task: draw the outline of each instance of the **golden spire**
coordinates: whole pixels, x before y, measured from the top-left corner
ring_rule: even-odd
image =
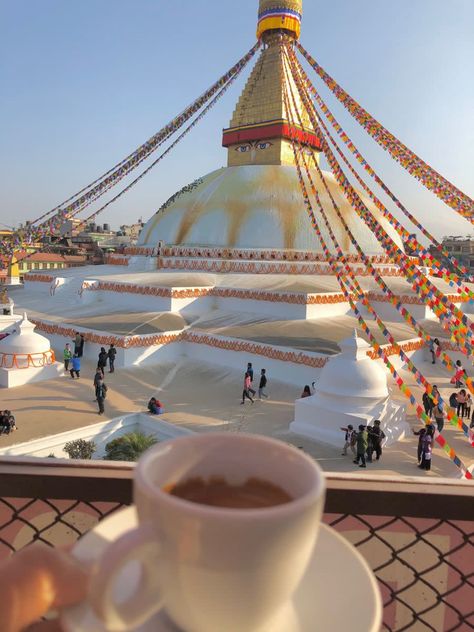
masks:
[[[313,129],[306,111],[300,99],[297,88],[292,77],[286,79],[283,45],[299,37],[302,11],[302,0],[260,0],[258,28],[257,34],[263,43],[264,47],[240,97],[228,129],[223,130],[223,145],[228,148],[228,166],[257,165],[295,165],[291,138],[315,150],[320,150],[320,142]],[[295,95],[296,109],[290,99],[290,113],[285,110],[285,93]]]

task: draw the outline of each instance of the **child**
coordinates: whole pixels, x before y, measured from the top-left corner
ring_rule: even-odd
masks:
[[[347,449],[349,446],[354,456],[356,456],[355,442],[356,438],[356,434],[353,428],[353,425],[350,424],[346,427],[341,427],[341,430],[345,432],[345,444],[344,444],[342,456],[347,456]]]

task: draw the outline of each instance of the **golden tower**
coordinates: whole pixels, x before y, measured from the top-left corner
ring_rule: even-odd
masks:
[[[257,165],[295,165],[294,156],[291,139],[318,151],[321,149],[320,141],[311,125],[292,78],[285,78],[283,43],[298,39],[300,34],[302,11],[302,0],[260,0],[258,17],[257,36],[264,47],[239,99],[229,126],[223,133],[223,146],[228,148],[228,166]],[[285,108],[285,91],[295,96],[297,113],[290,96],[290,113]],[[292,84],[285,87],[285,81]],[[299,125],[301,119],[303,126]]]

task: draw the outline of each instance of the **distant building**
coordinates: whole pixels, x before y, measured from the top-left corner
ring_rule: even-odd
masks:
[[[466,267],[470,275],[474,275],[474,237],[466,236],[448,236],[443,238],[442,243],[443,247],[452,257],[456,259],[465,267]],[[434,246],[430,246],[430,251],[434,256],[445,264],[448,269],[454,269],[448,259],[444,258]]]

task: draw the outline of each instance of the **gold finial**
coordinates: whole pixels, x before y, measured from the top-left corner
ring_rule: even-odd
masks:
[[[257,38],[260,39],[268,33],[278,31],[283,31],[297,39],[299,39],[301,29],[302,7],[303,0],[260,0],[259,5],[257,33]]]

